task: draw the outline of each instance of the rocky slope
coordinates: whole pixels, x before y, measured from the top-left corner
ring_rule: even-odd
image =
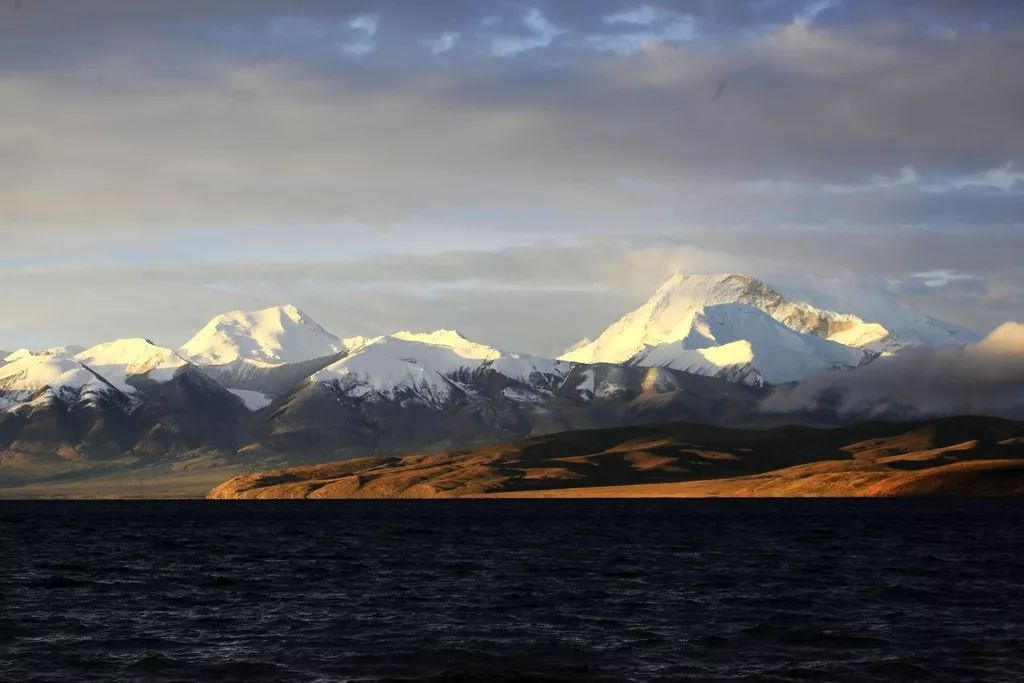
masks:
[[[313,466],[292,468],[236,477],[212,489],[209,498],[442,498],[487,496],[522,497],[803,496],[992,495],[1024,495],[1024,423],[977,417],[960,417],[916,423],[866,423],[830,430],[790,427],[762,431],[729,429],[682,423],[567,432],[464,451],[412,455],[399,458],[364,458]]]

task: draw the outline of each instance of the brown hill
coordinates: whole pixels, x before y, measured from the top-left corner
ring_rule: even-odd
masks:
[[[769,430],[741,430],[682,423],[565,432],[469,450],[389,458],[367,458],[239,476],[211,490],[209,498],[390,498],[527,497],[872,496],[927,495],[1008,495],[1024,493],[1024,423],[968,416],[913,423],[870,422],[834,429],[787,427]]]

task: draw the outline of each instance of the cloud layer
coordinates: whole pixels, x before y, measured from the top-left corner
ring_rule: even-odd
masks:
[[[845,373],[826,373],[810,379],[791,389],[780,392],[768,398],[762,407],[768,412],[815,411],[828,410],[849,418],[867,419],[875,417],[919,417],[959,414],[992,414],[1024,419],[1024,323],[1007,322],[980,342],[962,347],[912,349]]]
[[[604,246],[666,262],[681,251],[706,256],[657,269],[742,270],[782,278],[803,275],[882,279],[934,312],[986,329],[1024,303],[1024,280],[1015,255],[1024,251],[1024,78],[1024,9],[1017,3],[988,1],[686,2],[443,0],[423,4],[394,0],[169,2],[36,0],[0,7],[0,266],[5,295],[52,315],[31,325],[58,326],[60,315],[20,273],[49,268],[50,282],[73,286],[67,269],[122,269],[124,279],[145,283],[145,267],[188,270],[224,262],[226,273],[246,271],[225,303],[242,306],[258,291],[294,292],[295,284],[262,263],[288,261],[294,271],[313,261],[356,270],[379,254],[411,264],[471,249],[488,254],[458,269],[462,280],[486,279],[494,261],[513,264],[524,232],[593,252]],[[493,294],[466,288],[451,302],[495,319],[509,311],[485,312]],[[514,286],[523,292],[543,286],[564,263],[522,271]],[[41,333],[23,319],[10,319],[0,344]],[[534,338],[537,350],[575,333],[565,327]],[[574,292],[620,286],[612,279],[573,281]],[[369,274],[373,287],[401,291],[386,275]],[[346,290],[325,307],[352,306]],[[63,327],[69,338],[91,333],[90,328]],[[609,297],[604,321],[621,313]],[[103,286],[101,298],[117,296],[119,286]],[[936,270],[950,278],[914,278]],[[110,327],[131,331],[127,318]],[[444,278],[421,281],[443,289]]]

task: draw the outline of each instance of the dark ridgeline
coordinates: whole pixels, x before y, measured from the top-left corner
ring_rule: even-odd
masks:
[[[222,503],[184,502],[0,502],[0,594],[0,681],[194,680],[649,681],[665,680],[1020,681],[1024,676],[1021,654],[1024,615],[1024,506],[1012,500],[892,500],[842,501],[442,501]]]

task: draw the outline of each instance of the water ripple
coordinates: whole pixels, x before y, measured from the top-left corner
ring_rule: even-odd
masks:
[[[61,502],[0,502],[0,680],[36,681],[181,680],[256,681],[725,681],[1024,680],[1024,504],[1016,501],[868,501],[613,501]]]

